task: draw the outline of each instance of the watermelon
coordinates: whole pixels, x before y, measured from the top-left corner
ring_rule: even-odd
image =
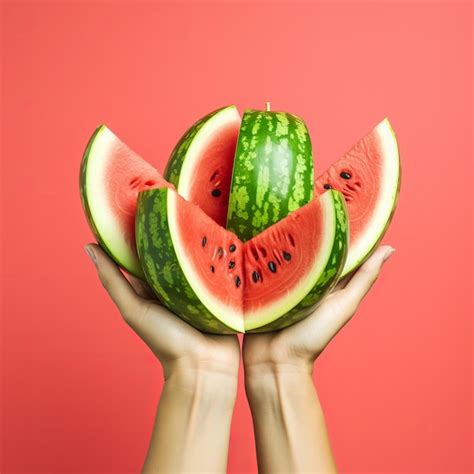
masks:
[[[136,205],[138,194],[142,190],[159,186],[169,186],[159,172],[128,147],[113,133],[104,125],[100,125],[90,139],[84,153],[80,170],[80,193],[84,211],[90,226],[98,242],[114,261],[130,273],[140,278],[144,277],[136,251],[135,238],[135,221]]]
[[[368,134],[364,137],[315,181],[315,191],[317,195],[324,193],[327,189],[335,189],[340,191],[344,196],[348,210],[350,222],[350,245],[347,260],[342,273],[342,277],[352,272],[364,262],[373,252],[382,238],[389,225],[395,210],[399,193],[401,173],[399,154],[396,136],[387,117],[382,121]]]
[[[336,191],[328,191],[250,240],[244,243],[232,232],[219,225],[198,207],[182,198],[171,188],[145,190],[139,194],[136,222],[136,230],[138,254],[147,280],[161,301],[172,311],[202,331],[212,333],[271,331],[285,327],[307,316],[337,281],[344,264],[347,253],[349,231],[344,198]]]
[[[226,223],[230,183],[236,145],[241,122],[240,115],[235,106],[231,105],[214,111],[197,121],[186,131],[173,150],[164,173],[164,178],[174,185],[181,196],[199,205],[204,211],[209,216],[222,226]]]
[[[306,125],[302,119],[289,113],[252,110],[246,110],[243,116],[235,155],[228,207],[227,228],[235,233],[241,240],[245,242],[307,203],[312,200],[314,184],[311,141]]]

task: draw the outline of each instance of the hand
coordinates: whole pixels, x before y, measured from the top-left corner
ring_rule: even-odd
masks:
[[[243,351],[243,357],[247,381],[253,375],[260,375],[269,370],[301,370],[312,373],[314,361],[338,332],[351,318],[357,310],[359,305],[376,280],[384,262],[390,257],[395,250],[388,246],[381,246],[353,275],[340,282],[336,288],[317,308],[312,315],[296,324],[278,332],[258,334],[248,334],[244,336]]]
[[[186,323],[163,307],[153,297],[150,289],[141,280],[131,277],[129,282],[119,269],[97,245],[89,244],[84,248],[95,264],[100,280],[129,326],[139,335],[157,357],[163,366],[165,378],[148,451],[143,467],[142,473],[199,471],[206,472],[226,472],[226,467],[231,420],[237,391],[237,378],[240,359],[240,348],[237,336],[220,336],[203,334]]]
[[[98,245],[89,244],[84,248],[96,266],[100,280],[119,310],[125,321],[141,338],[158,358],[163,367],[166,380],[177,371],[186,372],[188,377],[195,372],[211,373],[224,376],[237,377],[240,360],[240,349],[237,337],[232,335],[221,336],[204,334],[195,329],[162,306],[154,297],[149,287],[142,281],[134,277],[130,277],[130,283],[119,269]]]
[[[314,361],[338,332],[356,312],[360,303],[375,281],[383,264],[393,252],[392,248],[385,246],[379,248],[353,276],[340,283],[333,293],[326,297],[313,314],[300,322],[278,332],[245,335],[243,347],[246,390],[254,422],[259,472],[319,472],[332,473],[337,471],[329,440],[323,413],[312,378]]]

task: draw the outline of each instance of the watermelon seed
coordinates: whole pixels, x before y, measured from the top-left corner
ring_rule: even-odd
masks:
[[[340,173],[340,175],[342,178],[347,180],[351,178],[351,174],[347,172],[344,171]]]
[[[253,255],[253,256],[257,262],[259,260],[259,256],[257,251],[255,247],[251,247],[251,251]]]
[[[230,268],[228,269],[233,269],[235,266],[235,261],[232,261],[232,259],[229,263],[228,267]]]
[[[205,247],[207,242],[207,237],[204,236],[202,239],[202,247]]]
[[[289,252],[285,251],[283,251],[283,256],[285,260],[290,261],[291,259],[291,254]]]
[[[258,282],[260,279],[260,275],[258,271],[254,271],[252,274],[252,278],[254,283]]]
[[[259,250],[263,257],[265,258],[267,254],[267,252],[265,248],[261,247],[260,246]]]
[[[234,252],[236,250],[236,246],[233,244],[232,243],[229,247],[229,251],[232,252]]]
[[[221,194],[221,190],[217,189],[214,189],[211,193],[213,197],[219,197]]]
[[[219,258],[222,258],[223,254],[223,250],[222,247],[218,247],[218,251],[217,251]]]
[[[211,272],[214,273],[215,272],[215,268],[212,264],[210,267]]]
[[[235,284],[237,288],[240,286],[241,282],[241,280],[239,276],[236,276],[235,280]]]
[[[210,182],[214,181],[214,180],[217,176],[218,175],[218,171],[216,170],[212,175],[210,179]]]
[[[273,273],[276,273],[277,269],[277,268],[274,262],[272,261],[271,260],[268,264],[268,266],[269,270]]]
[[[332,187],[331,185],[326,183],[326,184],[323,185],[324,189],[328,190],[333,188]]]
[[[150,187],[148,186],[152,186],[156,183],[152,180],[149,180],[145,182],[144,185]]]
[[[293,237],[292,234],[288,234],[288,238],[290,242],[290,243],[294,248],[295,246],[295,242]]]

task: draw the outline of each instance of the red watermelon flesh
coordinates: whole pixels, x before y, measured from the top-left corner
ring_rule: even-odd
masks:
[[[164,177],[175,186],[179,194],[189,201],[198,205],[213,219],[220,225],[225,226],[226,222],[230,187],[235,151],[241,123],[240,114],[235,106],[228,106],[214,111],[200,119],[187,130],[173,150],[164,173]]]
[[[231,232],[218,225],[199,208],[169,189],[153,189],[140,194],[136,224],[138,253],[148,282],[166,306],[187,321],[204,331],[222,333],[233,331],[269,331],[287,326],[307,316],[338,279],[347,255],[348,237],[347,215],[342,195],[335,191],[329,191],[270,227],[265,231],[244,244]]]
[[[185,190],[183,190],[183,196],[187,199],[199,205],[204,211],[209,216],[222,226],[226,223],[229,194],[235,150],[240,124],[233,122],[210,138],[205,150],[203,151],[201,160],[197,163],[193,171],[193,175]]]
[[[340,191],[344,196],[348,210],[350,223],[350,244],[348,256],[342,276],[346,275],[363,263],[371,254],[387,229],[396,207],[400,184],[400,165],[397,141],[393,130],[388,119],[384,119],[368,134],[364,137],[315,181],[315,193],[320,194],[331,188]]]
[[[185,273],[193,275],[189,280],[195,292],[200,295],[206,306],[214,308],[218,311],[225,312],[227,316],[236,315],[236,319],[241,318],[242,310],[243,280],[243,245],[235,235],[218,224],[198,207],[187,201],[175,192],[169,192],[168,197],[168,218],[172,235],[174,247],[181,267]]]
[[[172,186],[164,180],[160,173],[124,143],[104,125],[100,125],[95,131],[86,148],[81,165],[80,186],[82,200],[84,209],[91,228],[100,244],[117,263],[131,273],[139,277],[143,276],[136,251],[135,238],[135,216],[138,193],[143,190],[157,187]]]

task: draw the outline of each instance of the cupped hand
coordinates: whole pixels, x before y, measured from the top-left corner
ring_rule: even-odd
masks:
[[[277,332],[245,335],[243,346],[243,358],[246,376],[253,375],[259,375],[269,370],[302,370],[312,372],[314,361],[339,331],[351,318],[356,312],[360,303],[375,282],[384,263],[395,250],[388,246],[381,246],[374,253],[352,276],[341,281],[332,293],[326,297],[313,313],[305,319],[294,325]]]
[[[194,328],[163,307],[154,297],[148,286],[139,279],[131,277],[129,282],[117,266],[97,244],[87,244],[85,249],[95,265],[101,282],[119,310],[125,321],[139,336],[148,346],[161,362],[166,380],[174,370],[208,372],[237,377],[240,358],[240,349],[237,337],[232,335],[224,336],[204,334]]]

